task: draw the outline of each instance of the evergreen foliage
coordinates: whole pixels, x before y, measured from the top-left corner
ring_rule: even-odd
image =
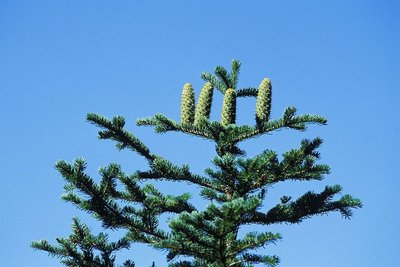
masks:
[[[255,251],[281,239],[281,234],[267,232],[253,232],[238,234],[243,225],[257,225],[264,226],[283,223],[296,224],[310,217],[336,211],[341,213],[344,218],[351,218],[353,209],[362,207],[361,201],[347,194],[342,195],[342,188],[338,185],[328,186],[320,193],[310,191],[295,199],[290,196],[283,195],[279,203],[267,210],[262,206],[269,188],[276,183],[293,180],[299,181],[322,180],[329,171],[328,165],[316,163],[320,156],[317,150],[322,143],[322,138],[304,139],[299,147],[285,152],[279,158],[277,152],[267,149],[252,157],[245,157],[245,151],[239,147],[239,142],[285,128],[304,131],[309,124],[327,124],[326,118],[315,115],[297,115],[294,107],[286,108],[281,118],[271,120],[271,84],[269,79],[264,79],[258,88],[237,88],[240,69],[240,63],[234,59],[230,73],[219,65],[215,70],[215,74],[202,73],[201,77],[206,81],[196,106],[193,87],[189,84],[185,84],[182,95],[180,123],[161,114],[138,120],[136,125],[153,126],[157,133],[176,131],[196,136],[214,142],[217,155],[212,160],[214,167],[206,169],[203,175],[192,172],[188,165],[179,166],[159,155],[155,154],[133,134],[124,129],[125,121],[120,115],[110,119],[96,114],[87,114],[87,120],[100,128],[98,138],[114,140],[118,149],[129,149],[144,157],[149,165],[147,170],[126,174],[117,163],[99,169],[100,181],[96,181],[85,172],[86,162],[80,158],[71,163],[61,161],[56,164],[57,169],[66,181],[64,199],[100,221],[105,229],[121,229],[126,231],[125,236],[116,242],[108,242],[106,234],[92,235],[88,227],[74,218],[72,232],[68,238],[57,238],[58,245],[52,245],[45,241],[34,242],[32,246],[59,258],[65,266],[115,266],[115,252],[136,243],[143,243],[165,252],[169,266],[180,267],[245,267],[261,264],[265,266],[276,266],[279,262],[279,257],[266,255]],[[152,184],[153,180],[190,183],[198,186],[201,196],[210,203],[202,210],[190,202],[190,194],[174,195],[163,194]],[[236,100],[240,97],[256,97],[256,120],[253,125],[236,125]],[[221,121],[209,121],[214,87],[224,95]],[[168,230],[160,229],[159,218],[166,213],[172,215]],[[126,261],[123,266],[134,267],[133,261]]]
[[[108,236],[102,233],[96,236],[92,235],[88,227],[76,218],[73,218],[72,233],[68,238],[57,238],[57,240],[59,247],[52,246],[46,241],[33,242],[32,247],[46,251],[55,256],[59,257],[64,265],[74,267],[80,266],[95,267],[99,266],[110,267],[114,267],[115,257],[112,253],[124,248],[129,248],[130,243],[125,237],[116,242],[108,242]],[[122,265],[125,267],[135,267],[135,265],[132,261],[128,260]],[[99,251],[97,256],[93,251],[95,250]]]

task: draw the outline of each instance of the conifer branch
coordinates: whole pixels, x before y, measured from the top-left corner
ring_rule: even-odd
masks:
[[[121,150],[125,148],[128,148],[134,151],[143,156],[151,162],[154,158],[149,149],[135,136],[131,133],[123,129],[125,122],[124,118],[119,116],[114,117],[110,120],[102,116],[90,112],[87,116],[87,120],[92,123],[106,130],[99,131],[98,136],[101,139],[108,139],[113,140],[117,142],[116,147]]]
[[[225,94],[225,92],[227,89],[228,88],[226,84],[220,81],[218,78],[211,74],[207,72],[203,72],[202,74],[201,72],[201,78],[207,82],[211,83],[213,87],[220,91],[223,94]]]
[[[207,179],[198,175],[195,175],[189,172],[187,167],[180,167],[174,166],[168,161],[160,157],[150,153],[148,149],[135,137],[130,133],[123,129],[124,124],[124,120],[120,118],[109,120],[107,118],[93,114],[88,114],[88,120],[95,122],[101,127],[109,129],[109,133],[101,132],[98,135],[103,139],[110,139],[119,142],[119,148],[130,147],[146,157],[150,160],[152,168],[155,172],[147,177],[142,176],[141,178],[163,178],[176,181],[186,181],[214,189],[218,189],[211,186]],[[158,114],[151,118],[138,120],[137,125],[155,125],[158,132],[169,131],[180,131],[201,136],[205,138],[210,138],[210,134],[200,130],[212,128],[213,125],[209,125],[208,128],[203,125],[207,123],[201,123],[203,128],[196,126],[187,125],[183,126],[175,122],[160,114]],[[164,172],[160,172],[161,169]]]
[[[238,159],[237,163],[241,170],[238,177],[240,184],[239,188],[241,188],[240,194],[243,195],[265,187],[281,181],[294,180],[306,181],[311,180],[322,180],[324,175],[329,173],[329,166],[322,164],[315,164],[315,161],[319,159],[319,152],[315,150],[322,144],[322,139],[316,138],[312,140],[304,139],[301,143],[300,148],[291,150],[282,154],[283,159],[280,162],[276,152],[271,150],[267,150],[260,154],[248,159]]]
[[[241,257],[241,262],[247,263],[260,264],[260,263],[265,264],[265,266],[273,267],[278,265],[280,261],[278,257],[274,256],[269,256],[253,254],[254,253],[244,253]]]
[[[326,119],[320,116],[308,114],[295,116],[296,108],[292,107],[288,107],[284,112],[284,116],[280,119],[272,120],[265,122],[260,123],[259,125],[252,128],[247,127],[242,130],[243,132],[239,134],[236,138],[231,141],[235,142],[239,142],[244,140],[262,135],[277,130],[285,128],[293,129],[302,131],[306,130],[306,124],[317,124],[326,125],[327,121]]]
[[[168,255],[168,260],[172,260],[178,255],[192,256],[198,259],[206,260],[207,263],[218,262],[219,257],[218,256],[219,245],[218,238],[220,234],[217,227],[211,222],[209,217],[203,212],[196,212],[189,213],[183,212],[175,219],[170,222],[170,227],[172,231],[171,235],[169,239],[160,241],[156,246],[167,248],[171,251]]]
[[[201,120],[201,122],[196,125],[185,124],[185,125],[180,124],[168,118],[161,114],[157,114],[152,117],[140,119],[137,120],[137,126],[155,126],[155,132],[159,133],[163,133],[171,131],[174,131],[186,133],[201,137],[207,139],[214,139],[213,135],[208,130],[207,120]]]
[[[235,241],[232,245],[232,252],[227,255],[232,256],[246,252],[250,250],[260,248],[258,247],[263,247],[268,244],[274,243],[282,238],[280,234],[276,234],[269,232],[262,233],[260,234],[256,232],[249,232],[241,239]]]
[[[258,95],[258,89],[253,87],[247,87],[249,88],[244,88],[236,90],[236,96],[239,97],[257,97]]]
[[[74,267],[83,266],[93,267],[97,266],[108,267],[115,267],[115,257],[113,253],[122,249],[127,249],[130,247],[130,243],[125,237],[115,242],[108,242],[108,237],[106,234],[102,233],[96,236],[91,233],[88,227],[76,218],[74,218],[72,225],[72,234],[67,238],[57,238],[58,246],[52,245],[43,240],[41,241],[33,242],[31,246],[36,249],[42,250],[47,252],[52,256],[60,258],[62,263],[68,266]],[[134,266],[133,262],[129,261],[125,261],[125,266]],[[95,249],[98,253],[94,253]]]
[[[281,203],[272,208],[266,213],[256,212],[254,216],[250,216],[243,221],[246,223],[267,224],[286,223],[300,223],[301,221],[314,215],[319,215],[334,211],[339,211],[344,218],[349,218],[353,215],[351,209],[360,208],[362,207],[361,201],[348,195],[345,195],[338,200],[332,201],[333,197],[343,189],[338,185],[333,186],[326,186],[324,191],[317,193],[310,191],[306,193],[295,201],[290,201],[291,198],[285,196],[281,198]]]
[[[241,64],[238,60],[232,60],[231,67],[231,76],[230,74],[232,88],[236,89],[237,87],[238,82],[240,74],[240,70]]]
[[[156,159],[152,162],[151,166],[151,170],[146,172],[137,172],[137,176],[141,179],[157,179],[173,181],[183,181],[192,183],[204,187],[219,191],[222,190],[216,186],[208,179],[199,175],[191,173],[188,165],[184,165],[181,167],[174,165],[166,159],[160,157],[156,157]]]
[[[227,89],[228,88],[234,88],[233,85],[230,74],[229,74],[225,68],[221,66],[217,66],[214,72],[217,78],[222,82],[223,82]]]
[[[146,219],[147,214],[143,211],[149,208],[149,202],[152,196],[136,187],[136,191],[141,191],[139,195],[131,198],[144,205],[144,209],[137,209],[127,206],[122,208],[115,200],[125,198],[126,194],[120,192],[115,189],[116,185],[114,181],[111,182],[106,180],[112,180],[118,177],[124,177],[122,180],[126,182],[127,178],[116,165],[111,165],[107,171],[103,169],[99,171],[103,174],[103,179],[99,186],[94,183],[93,179],[84,173],[86,163],[82,160],[78,158],[73,166],[63,161],[58,162],[56,166],[60,173],[68,181],[67,191],[63,199],[74,204],[79,208],[93,214],[97,218],[101,221],[106,228],[122,228],[135,229],[154,237],[160,239],[166,238],[165,233],[157,228],[157,225],[151,225],[147,223],[156,220],[157,216],[164,212],[178,212],[181,210],[192,210],[192,206],[182,197],[174,199],[176,201],[174,205],[171,203],[158,206],[160,212],[152,214]],[[84,194],[87,199],[79,196],[75,193],[75,189]],[[159,201],[165,197],[161,195],[157,196]],[[105,184],[111,187],[105,190]],[[172,195],[168,199],[173,200]],[[113,176],[111,172],[115,172]]]

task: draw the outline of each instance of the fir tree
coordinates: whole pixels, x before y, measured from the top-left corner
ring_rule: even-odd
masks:
[[[134,135],[124,128],[125,120],[120,115],[109,119],[97,114],[87,114],[87,120],[101,128],[98,134],[100,139],[114,140],[118,149],[130,149],[146,159],[149,166],[148,170],[126,174],[117,163],[100,169],[101,180],[97,182],[85,172],[86,162],[80,158],[71,163],[61,161],[56,164],[57,169],[66,181],[64,200],[93,215],[107,229],[126,229],[126,235],[116,242],[108,242],[106,234],[92,235],[87,226],[77,220],[73,219],[73,233],[67,238],[57,238],[58,245],[50,245],[46,240],[32,243],[33,248],[46,251],[60,259],[67,266],[115,266],[115,252],[136,243],[142,243],[167,252],[166,259],[170,266],[179,267],[201,266],[224,267],[240,267],[256,265],[275,266],[279,263],[279,257],[254,251],[282,238],[280,234],[264,231],[268,225],[285,223],[294,224],[313,216],[339,211],[345,219],[352,217],[352,209],[361,207],[361,201],[347,194],[341,195],[342,188],[338,185],[328,186],[320,193],[309,191],[296,199],[283,195],[279,203],[267,211],[262,208],[263,201],[267,198],[267,189],[278,182],[295,181],[322,180],[325,174],[329,174],[329,166],[315,162],[321,157],[317,151],[323,139],[303,140],[298,148],[285,152],[279,158],[277,152],[267,149],[254,157],[247,157],[239,145],[242,141],[285,128],[304,131],[309,124],[326,125],[327,119],[316,115],[296,115],[296,107],[287,107],[280,119],[271,119],[271,81],[265,78],[258,88],[237,88],[240,68],[240,63],[234,59],[230,73],[220,65],[215,70],[215,75],[203,72],[201,77],[206,81],[196,106],[193,87],[189,83],[183,87],[180,123],[160,114],[138,120],[136,125],[153,126],[157,133],[175,131],[196,136],[215,143],[216,155],[212,160],[214,168],[206,168],[204,175],[193,173],[187,165],[179,166],[159,155],[154,153]],[[190,194],[165,195],[152,185],[152,180],[164,180],[174,182],[187,182],[198,186],[201,195],[209,204],[202,210],[190,202]],[[236,125],[236,100],[241,97],[256,97],[256,115],[254,125]],[[209,121],[214,88],[224,95],[221,121]],[[160,229],[159,217],[166,213],[173,214],[168,230]],[[243,225],[260,225],[260,232],[248,232],[241,237],[237,234]],[[123,266],[134,266],[133,261],[126,261]]]

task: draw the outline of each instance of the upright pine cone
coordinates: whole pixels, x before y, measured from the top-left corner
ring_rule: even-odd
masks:
[[[226,90],[223,101],[222,111],[221,122],[223,126],[226,126],[230,124],[234,124],[236,119],[236,93],[234,89],[230,88]]]
[[[181,104],[181,124],[193,124],[194,120],[195,110],[195,101],[194,90],[191,84],[187,82],[184,86],[182,93]]]
[[[196,107],[194,123],[196,125],[199,123],[202,117],[209,119],[210,117],[213,93],[213,88],[211,84],[212,83],[207,82],[203,87],[200,93],[200,94]]]
[[[270,79],[266,78],[262,81],[262,82],[259,87],[258,92],[256,107],[256,120],[258,124],[263,122],[267,122],[270,118],[271,109],[271,105],[272,87]]]

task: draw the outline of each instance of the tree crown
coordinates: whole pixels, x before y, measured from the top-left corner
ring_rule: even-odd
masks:
[[[328,121],[320,116],[308,114],[298,116],[294,107],[286,107],[281,118],[271,119],[272,84],[268,78],[263,79],[258,88],[237,88],[241,65],[239,61],[233,59],[230,72],[218,65],[213,74],[205,72],[200,75],[206,81],[196,104],[193,86],[188,83],[184,85],[181,104],[181,117],[179,122],[160,114],[137,120],[137,125],[152,126],[158,134],[173,131],[192,135],[215,142],[216,155],[212,161],[214,167],[206,169],[203,175],[191,171],[188,165],[179,166],[152,151],[132,133],[126,130],[124,117],[116,116],[110,119],[93,113],[87,114],[87,121],[101,128],[97,137],[115,141],[118,149],[129,149],[144,157],[148,161],[149,169],[126,174],[119,165],[114,163],[100,169],[101,180],[97,183],[85,172],[86,162],[80,158],[71,164],[64,161],[57,162],[56,167],[66,182],[64,200],[91,214],[103,224],[104,228],[127,230],[126,236],[116,242],[108,242],[106,234],[92,235],[88,227],[77,219],[73,219],[73,232],[70,237],[57,239],[58,245],[54,246],[45,241],[34,242],[32,246],[61,258],[63,264],[67,266],[115,266],[114,252],[135,243],[144,243],[167,252],[169,266],[187,266],[240,267],[257,265],[274,266],[280,262],[278,257],[256,253],[255,250],[281,239],[280,234],[268,232],[250,232],[239,238],[238,232],[244,224],[265,226],[282,223],[294,224],[315,215],[338,211],[346,218],[352,217],[352,209],[361,207],[361,201],[349,195],[334,199],[342,190],[340,185],[328,186],[320,193],[310,191],[295,200],[283,194],[279,203],[267,211],[262,211],[262,205],[270,185],[291,180],[303,181],[320,180],[329,172],[329,166],[316,163],[320,156],[317,150],[322,143],[322,138],[304,139],[298,148],[283,153],[280,160],[276,151],[267,149],[252,157],[246,157],[245,151],[238,146],[240,142],[284,128],[304,131],[309,124],[325,125]],[[191,203],[189,192],[178,196],[162,194],[152,183],[155,179],[176,182],[187,182],[198,186],[202,197],[210,203],[202,210]],[[242,97],[256,97],[255,121],[253,125],[236,125],[236,101]],[[221,121],[210,121],[210,116],[214,89],[223,94]],[[159,217],[164,213],[174,214],[167,231],[159,227]],[[124,266],[134,266],[133,261],[125,261]],[[121,184],[125,189],[119,189]]]

